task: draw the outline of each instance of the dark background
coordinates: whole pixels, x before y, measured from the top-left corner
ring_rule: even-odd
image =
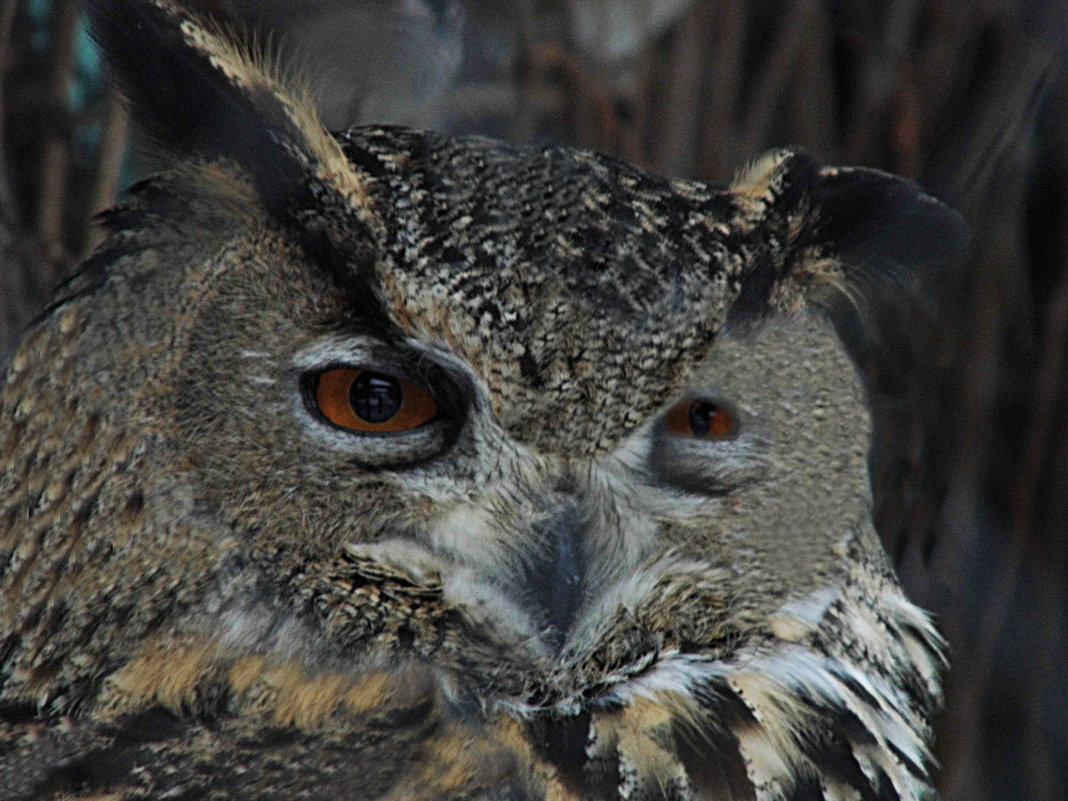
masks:
[[[940,787],[947,799],[1068,799],[1068,360],[1068,81],[1064,67],[1068,5],[1058,0],[514,0],[477,3],[442,0],[217,0],[230,14],[273,33],[318,90],[324,119],[335,129],[356,122],[402,122],[452,131],[485,133],[515,142],[559,142],[593,147],[671,175],[727,182],[739,165],[772,145],[801,144],[828,163],[873,165],[911,177],[961,211],[973,232],[968,260],[921,279],[913,304],[883,304],[877,335],[855,347],[871,388],[877,429],[872,463],[877,525],[911,596],[934,612],[953,649],[946,708],[939,724]],[[125,109],[105,81],[75,0],[1,0],[0,34],[0,356],[46,301],[48,290],[96,244],[91,215],[113,203],[120,188],[154,164],[132,153]]]

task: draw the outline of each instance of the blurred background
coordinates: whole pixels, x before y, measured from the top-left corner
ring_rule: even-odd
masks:
[[[739,165],[772,145],[799,144],[829,163],[869,165],[909,176],[961,211],[973,231],[968,260],[920,279],[912,304],[881,303],[876,335],[853,343],[875,408],[876,440],[872,463],[877,525],[910,595],[935,613],[953,651],[946,707],[937,727],[941,790],[947,799],[1068,799],[1068,98],[1068,4],[1063,0],[578,0],[215,0],[232,16],[265,32],[316,89],[324,118],[333,129],[361,122],[392,122],[500,137],[514,143],[560,143],[592,147],[669,175],[726,182]],[[2,0],[0,16],[0,355],[45,304],[51,287],[96,245],[92,216],[111,205],[126,184],[157,166],[137,151],[121,99],[109,88],[76,0]]]

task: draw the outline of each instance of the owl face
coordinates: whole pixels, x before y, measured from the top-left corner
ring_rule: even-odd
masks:
[[[147,510],[161,530],[195,521],[219,538],[216,628],[228,643],[274,648],[273,631],[298,612],[288,605],[260,614],[261,580],[283,583],[297,566],[327,583],[350,571],[377,591],[345,598],[347,620],[366,621],[371,604],[382,604],[377,570],[432,593],[450,620],[427,623],[427,609],[398,602],[382,611],[395,620],[385,629],[354,624],[304,642],[336,659],[379,660],[413,653],[443,661],[481,687],[491,675],[501,697],[517,704],[564,705],[599,683],[608,688],[664,650],[698,649],[716,656],[744,637],[770,636],[770,617],[777,608],[815,592],[844,565],[836,550],[852,537],[879,559],[870,524],[865,460],[868,420],[857,378],[830,324],[818,310],[762,315],[722,310],[731,282],[708,256],[695,277],[677,264],[654,261],[667,236],[643,236],[587,209],[559,230],[598,226],[621,259],[647,265],[657,280],[633,286],[611,261],[563,264],[559,233],[522,250],[525,229],[490,235],[472,223],[461,227],[472,249],[502,247],[496,260],[428,258],[408,241],[435,253],[449,251],[455,227],[426,221],[445,200],[395,188],[436,182],[429,177],[381,178],[367,207],[385,209],[375,226],[400,245],[359,242],[351,267],[339,277],[314,260],[317,252],[281,226],[265,225],[261,202],[242,174],[215,166],[208,175],[178,171],[143,189],[112,221],[124,236],[102,286],[69,304],[86,315],[79,374],[94,384],[144,388],[115,400],[152,435],[141,469],[150,477]],[[727,264],[744,265],[745,248],[729,238],[730,225],[692,212],[706,254],[721,251]],[[738,191],[683,186],[685,197],[627,167],[628,184],[644,179],[660,187],[664,209],[704,193],[707,214],[730,207]],[[523,371],[527,353],[586,354],[587,368]],[[156,201],[183,208],[172,229],[132,231],[127,219],[151,219]],[[446,142],[453,162],[485,163],[491,144]],[[581,190],[603,179],[601,163],[569,154]],[[525,188],[485,217],[530,207],[551,185]],[[118,316],[129,344],[154,354],[150,360],[107,348]],[[509,163],[555,164],[560,154],[504,150]],[[376,142],[416,139],[416,133],[352,132]],[[614,275],[606,312],[598,312],[596,286]],[[612,340],[603,374],[593,368],[608,336]],[[189,298],[180,316],[164,316],[176,296]],[[532,304],[508,301],[514,290],[531,294]],[[511,172],[496,169],[484,181],[506,182]],[[666,342],[689,336],[685,349]]]

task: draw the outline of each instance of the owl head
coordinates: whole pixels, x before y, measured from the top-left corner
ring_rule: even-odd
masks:
[[[127,590],[141,600],[87,660],[100,672],[160,632],[206,632],[227,648],[347,670],[415,658],[435,665],[458,705],[524,718],[584,719],[588,755],[623,747],[623,735],[594,737],[595,718],[648,699],[737,755],[752,785],[816,775],[817,752],[844,748],[859,769],[841,780],[906,788],[924,782],[926,717],[937,695],[938,643],[925,617],[901,596],[871,526],[866,460],[869,423],[859,380],[834,330],[829,309],[859,306],[873,281],[953,256],[963,239],[960,218],[908,181],[872,170],[828,168],[789,148],[761,156],[726,186],[662,178],[597,153],[554,146],[524,147],[400,128],[356,128],[333,136],[323,128],[306,93],[220,23],[168,0],[90,3],[97,37],[140,122],[172,166],[138,184],[104,222],[109,236],[23,342],[8,369],[4,408],[32,454],[8,466],[14,508],[30,507],[35,466],[69,464],[83,504],[52,516],[47,530],[82,554],[59,567],[70,603],[112,604]],[[26,680],[58,695],[78,666],[68,660],[57,675]],[[854,739],[824,738],[821,725],[859,724]],[[48,399],[49,415],[35,417],[33,399]]]

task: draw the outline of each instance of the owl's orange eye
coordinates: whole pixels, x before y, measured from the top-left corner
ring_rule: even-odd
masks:
[[[736,433],[738,426],[737,414],[725,405],[711,401],[699,399],[685,399],[670,409],[666,418],[667,429],[674,434],[695,439],[716,440],[728,439]]]
[[[315,399],[320,412],[331,422],[340,427],[366,433],[396,433],[408,431],[430,422],[437,414],[437,404],[428,391],[414,384],[384,374],[349,368],[336,368],[320,373],[315,390]]]

